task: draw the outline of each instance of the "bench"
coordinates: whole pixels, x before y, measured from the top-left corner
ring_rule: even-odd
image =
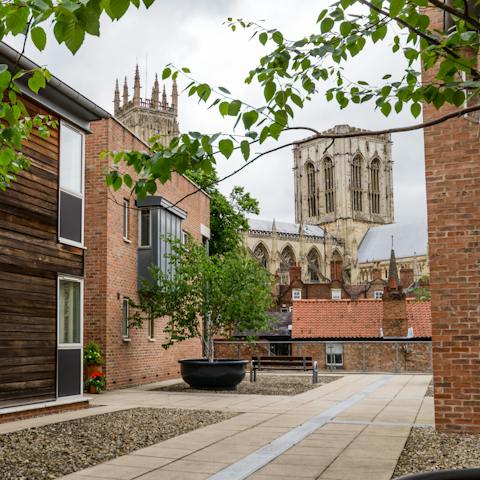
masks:
[[[257,375],[257,371],[264,370],[281,370],[312,371],[312,383],[314,384],[318,383],[318,366],[316,361],[313,361],[313,357],[299,356],[257,356],[252,358],[250,366],[250,381],[255,383]]]

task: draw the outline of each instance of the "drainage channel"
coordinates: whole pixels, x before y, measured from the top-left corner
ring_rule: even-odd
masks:
[[[392,375],[385,375],[373,382],[356,394],[315,416],[308,420],[304,423],[282,435],[265,446],[248,455],[242,459],[234,463],[210,477],[209,480],[241,480],[245,479],[278,457],[286,451],[316,431],[316,430],[334,419],[337,415],[361,401],[388,382],[392,377]]]

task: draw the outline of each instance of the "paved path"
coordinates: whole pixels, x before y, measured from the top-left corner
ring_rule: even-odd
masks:
[[[293,397],[283,397],[225,394],[196,394],[153,392],[142,389],[131,389],[108,393],[97,398],[106,406],[95,409],[98,413],[135,406],[215,409],[242,412],[246,412],[226,421],[197,430],[137,451],[92,468],[62,478],[66,480],[108,479],[125,480],[135,479],[142,480],[238,480],[246,478],[254,480],[289,479],[364,480],[389,480],[413,424],[428,425],[433,424],[433,402],[424,395],[431,377],[427,375],[346,375],[342,379]]]

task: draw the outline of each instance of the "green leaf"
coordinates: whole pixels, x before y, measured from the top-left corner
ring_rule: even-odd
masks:
[[[385,116],[389,116],[390,113],[392,109],[392,107],[389,102],[384,102],[381,107],[381,111]]]
[[[421,111],[421,107],[420,103],[413,103],[411,106],[411,111],[412,115],[416,118],[420,115]]]
[[[275,31],[272,36],[273,41],[279,45],[283,43],[284,38],[281,32],[279,31]]]
[[[231,155],[233,151],[234,147],[233,141],[229,139],[221,139],[219,143],[219,149],[222,154],[223,155],[228,159]]]
[[[249,160],[248,159],[250,155],[250,144],[247,140],[243,140],[240,145],[241,151],[245,160]]]
[[[261,44],[264,45],[267,43],[268,39],[268,34],[265,32],[261,32],[263,33],[260,33],[259,37],[258,37]]]
[[[0,72],[0,92],[2,92],[9,86],[11,79],[11,75],[9,71],[7,70],[3,70],[5,71]]]
[[[237,116],[240,111],[241,106],[241,102],[238,100],[233,100],[229,105],[228,115],[233,116]]]
[[[219,111],[222,116],[225,116],[229,114],[229,107],[230,103],[225,101],[219,104]]]
[[[44,88],[46,85],[46,81],[44,76],[41,70],[36,69],[35,71],[34,69],[33,75],[30,77],[28,81],[28,85],[30,89],[31,90],[36,93],[41,89],[39,88]]]
[[[259,115],[257,111],[253,110],[242,113],[243,114],[242,119],[246,130],[249,130],[252,125],[254,125],[257,120]]]
[[[453,95],[452,100],[455,106],[459,107],[460,106],[465,102],[465,96],[464,92],[460,90],[456,90],[454,94]]]
[[[105,0],[105,10],[110,17],[114,20],[118,20],[125,14],[128,9],[130,5],[130,0]]]
[[[269,102],[273,97],[275,93],[276,89],[276,84],[272,81],[270,81],[266,83],[264,90],[264,96],[267,102]]]
[[[27,7],[20,7],[16,6],[10,7],[6,6],[2,6],[2,9],[7,9],[6,22],[7,29],[10,30],[13,35],[17,35],[24,32],[27,26],[30,13],[30,9]]]
[[[340,26],[340,31],[341,35],[345,37],[348,36],[351,31],[353,27],[352,23],[348,21],[344,21],[346,22],[342,22]]]
[[[390,16],[392,17],[396,17],[401,11],[405,5],[405,0],[390,0]]]
[[[143,0],[144,6],[145,4],[146,8],[148,8],[156,1],[154,0]]]
[[[327,17],[323,19],[321,23],[321,32],[323,33],[327,33],[331,31],[334,25],[334,21],[332,18],[328,17]]]
[[[83,43],[85,36],[85,32],[75,21],[71,21],[65,25],[64,32],[64,40],[67,47],[74,55],[76,53]]]
[[[37,48],[37,49],[41,51],[45,49],[47,39],[46,34],[43,28],[41,27],[34,27],[31,31],[31,37],[33,42]]]
[[[162,73],[162,80],[164,80],[170,77],[171,73],[172,73],[171,68],[167,67],[165,67]]]

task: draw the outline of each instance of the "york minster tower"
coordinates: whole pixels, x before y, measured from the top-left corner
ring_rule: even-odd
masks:
[[[114,113],[116,118],[129,128],[139,137],[146,142],[153,136],[159,135],[161,144],[167,145],[174,136],[178,135],[179,131],[177,116],[178,116],[178,94],[176,80],[173,81],[170,102],[167,96],[165,85],[163,87],[162,93],[160,98],[160,84],[156,75],[150,98],[146,98],[147,94],[145,92],[145,98],[141,98],[141,89],[139,68],[137,64],[134,77],[133,96],[130,98],[127,78],[125,77],[123,88],[122,101],[121,100],[119,82],[116,81],[114,96]]]
[[[344,125],[339,125],[324,133],[332,133],[365,132],[359,137],[337,139],[333,142],[329,139],[306,139],[295,146],[294,153],[295,218],[297,223],[319,225],[341,242],[344,248],[344,265],[347,269],[356,265],[358,246],[371,226],[394,223],[392,159],[392,144],[390,135],[370,135],[368,131]]]

